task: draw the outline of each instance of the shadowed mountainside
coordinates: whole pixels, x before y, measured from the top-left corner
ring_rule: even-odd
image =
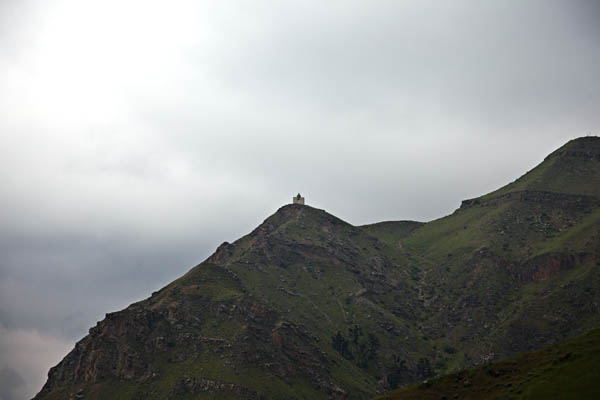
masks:
[[[586,334],[539,350],[524,353],[518,356],[445,376],[424,381],[420,384],[399,390],[377,398],[377,400],[419,400],[462,399],[482,400],[495,399],[570,399],[575,400],[600,398],[600,369],[600,330],[594,330]]]
[[[101,320],[50,373],[47,382],[35,399],[104,398],[140,399],[233,398],[264,399],[323,398],[364,399],[405,384],[550,344],[600,326],[600,138],[588,137],[571,141],[547,157],[543,163],[513,183],[480,198],[467,200],[451,215],[425,224],[411,221],[386,222],[356,227],[311,206],[289,205],[282,207],[252,232],[233,243],[223,243],[211,257],[153,295]]]

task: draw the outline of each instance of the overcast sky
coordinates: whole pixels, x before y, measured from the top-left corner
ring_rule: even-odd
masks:
[[[309,203],[355,224],[404,219],[427,221],[452,213],[462,199],[480,196],[517,178],[571,138],[600,133],[600,2],[596,1],[295,1],[47,1],[0,0],[0,400],[29,398],[42,387],[46,374],[103,315],[146,297],[208,256],[220,242],[234,240],[251,230],[300,191]]]

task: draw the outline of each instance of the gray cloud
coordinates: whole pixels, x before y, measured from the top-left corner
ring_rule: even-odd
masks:
[[[9,400],[18,399],[18,393],[20,389],[24,386],[25,382],[21,376],[14,370],[9,368],[4,369],[0,370],[0,400]]]
[[[42,366],[50,366],[56,364],[74,345],[73,341],[61,340],[50,334],[46,334],[34,329],[11,329],[0,324],[0,373],[0,399],[13,400],[30,398],[41,389],[47,372]]]
[[[462,199],[482,195],[515,179],[569,139],[600,131],[599,28],[600,7],[596,1],[462,2],[413,1],[278,2],[190,2],[107,1],[102,3],[68,0],[48,1],[7,1],[0,3],[0,233],[0,356],[1,368],[25,379],[18,396],[28,397],[41,387],[47,370],[104,314],[143,298],[205,258],[220,242],[244,235],[300,190],[310,203],[355,224],[394,219],[432,220],[454,211]]]

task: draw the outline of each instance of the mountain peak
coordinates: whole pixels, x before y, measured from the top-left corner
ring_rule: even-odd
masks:
[[[547,156],[544,161],[559,157],[578,158],[600,161],[600,137],[596,136],[584,136],[586,137],[581,137],[571,140]]]
[[[600,197],[600,137],[594,136],[587,136],[571,140],[547,156],[543,162],[513,182],[480,198],[487,200],[514,192],[546,192],[570,195],[579,195]]]
[[[295,204],[288,204],[281,207],[273,214],[266,219],[254,232],[272,232],[284,226],[291,225],[303,227],[320,227],[343,226],[351,226],[351,225],[335,216],[328,213],[324,210],[305,205]]]

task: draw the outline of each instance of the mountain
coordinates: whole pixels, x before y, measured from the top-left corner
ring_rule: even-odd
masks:
[[[355,227],[324,211],[303,205],[285,205],[249,234],[232,243],[223,243],[209,258],[150,297],[119,312],[107,314],[48,375],[48,380],[35,399],[210,399],[365,399],[409,383],[549,345],[600,326],[600,137],[587,137],[570,141],[517,181],[485,196],[464,201],[452,215],[427,223],[399,220]]]
[[[596,399],[600,398],[600,370],[600,330],[596,329],[586,334],[542,349],[524,353],[519,356],[441,377],[427,380],[420,384],[401,389],[377,398],[376,400],[418,400],[463,399],[481,400],[504,399],[561,399],[565,400]]]

